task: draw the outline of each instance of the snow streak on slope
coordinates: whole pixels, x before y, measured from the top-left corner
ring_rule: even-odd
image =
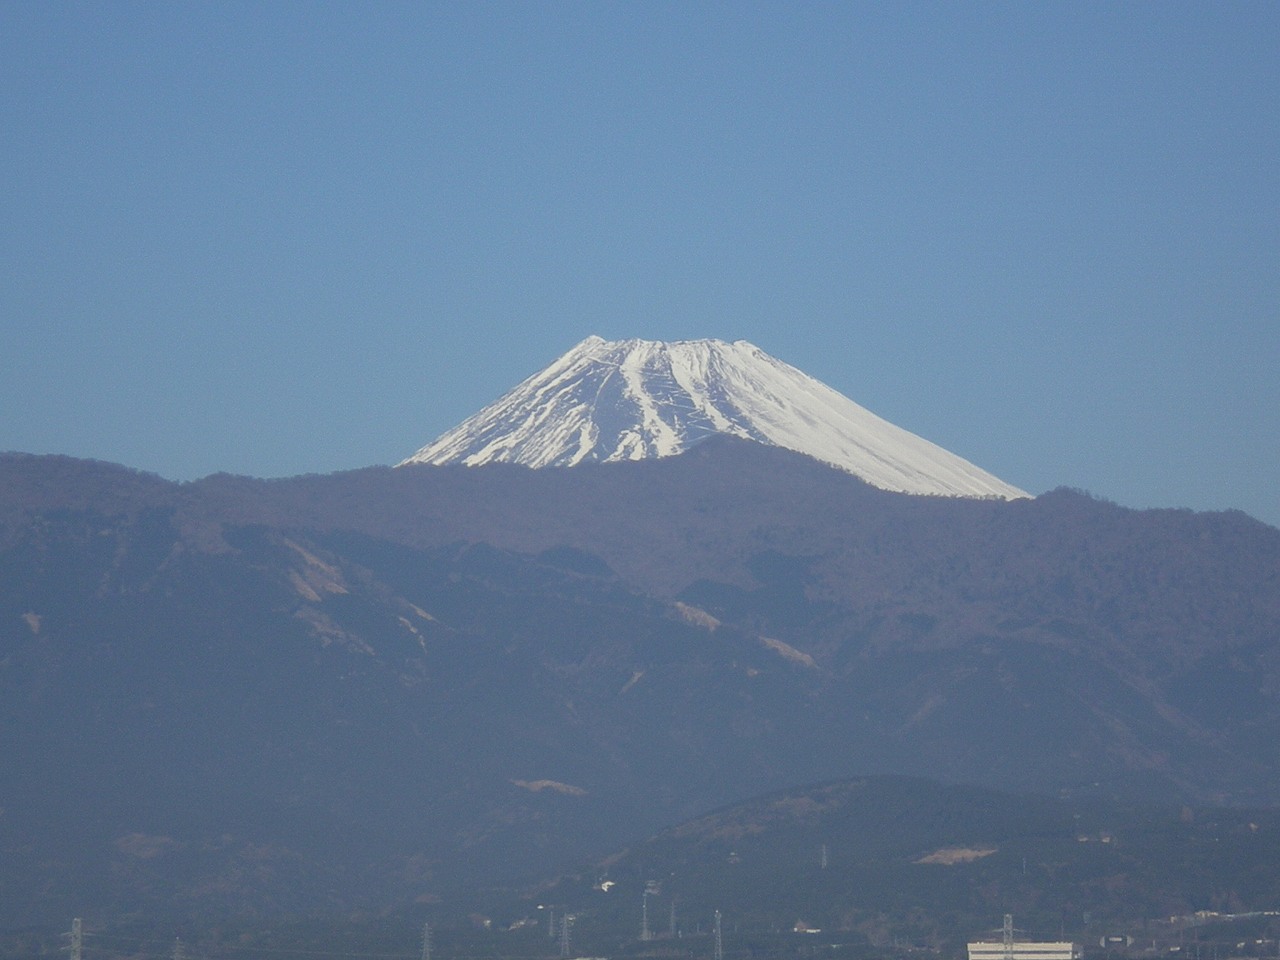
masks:
[[[402,463],[460,463],[516,462],[532,467],[571,466],[584,461],[630,460],[677,455],[712,434],[723,433],[793,450],[846,470],[883,489],[906,493],[1015,498],[1026,494],[947,451],[880,418],[820,382],[743,341],[696,340],[667,343],[634,339],[610,342],[594,336],[584,340],[558,360]]]

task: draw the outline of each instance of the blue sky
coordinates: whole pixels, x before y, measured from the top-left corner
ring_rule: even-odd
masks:
[[[1272,3],[288,3],[0,3],[0,448],[101,458],[185,480],[221,470],[270,477],[398,461],[587,336],[747,339],[884,416],[1034,493],[1069,484],[1133,507],[1239,508],[1280,525],[1280,5]]]

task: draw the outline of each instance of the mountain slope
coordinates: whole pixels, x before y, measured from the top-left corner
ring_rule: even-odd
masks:
[[[1016,502],[888,494],[801,454],[719,436],[681,456],[541,472],[508,465],[381,468],[269,482],[223,475],[178,485],[101,463],[0,455],[0,921],[66,917],[85,904],[104,911],[276,911],[369,908],[445,895],[463,881],[500,882],[628,843],[663,826],[764,791],[867,773],[900,773],[1055,794],[1274,804],[1280,796],[1280,532],[1241,515],[1127,510],[1068,490]]]
[[[676,455],[715,434],[727,434],[796,451],[847,471],[884,490],[920,494],[1013,498],[1027,495],[955,455],[880,418],[820,382],[743,341],[694,340],[669,343],[634,339],[612,342],[593,336],[584,340],[558,360],[403,462],[432,464],[514,462],[531,467],[570,466],[587,461],[635,460]]]

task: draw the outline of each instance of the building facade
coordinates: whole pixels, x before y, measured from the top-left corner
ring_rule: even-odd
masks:
[[[978,941],[968,943],[968,960],[1080,960],[1082,952],[1078,945],[1067,941],[1048,942],[1014,941],[1007,942],[1001,941]]]

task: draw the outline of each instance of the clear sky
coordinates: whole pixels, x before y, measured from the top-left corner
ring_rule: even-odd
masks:
[[[1133,507],[1239,508],[1280,526],[1280,3],[1030,3],[284,2],[121,3],[0,0],[0,449],[95,457],[186,480],[219,471],[274,477],[397,462],[587,336],[747,339],[884,416],[1034,493],[1069,484]]]

